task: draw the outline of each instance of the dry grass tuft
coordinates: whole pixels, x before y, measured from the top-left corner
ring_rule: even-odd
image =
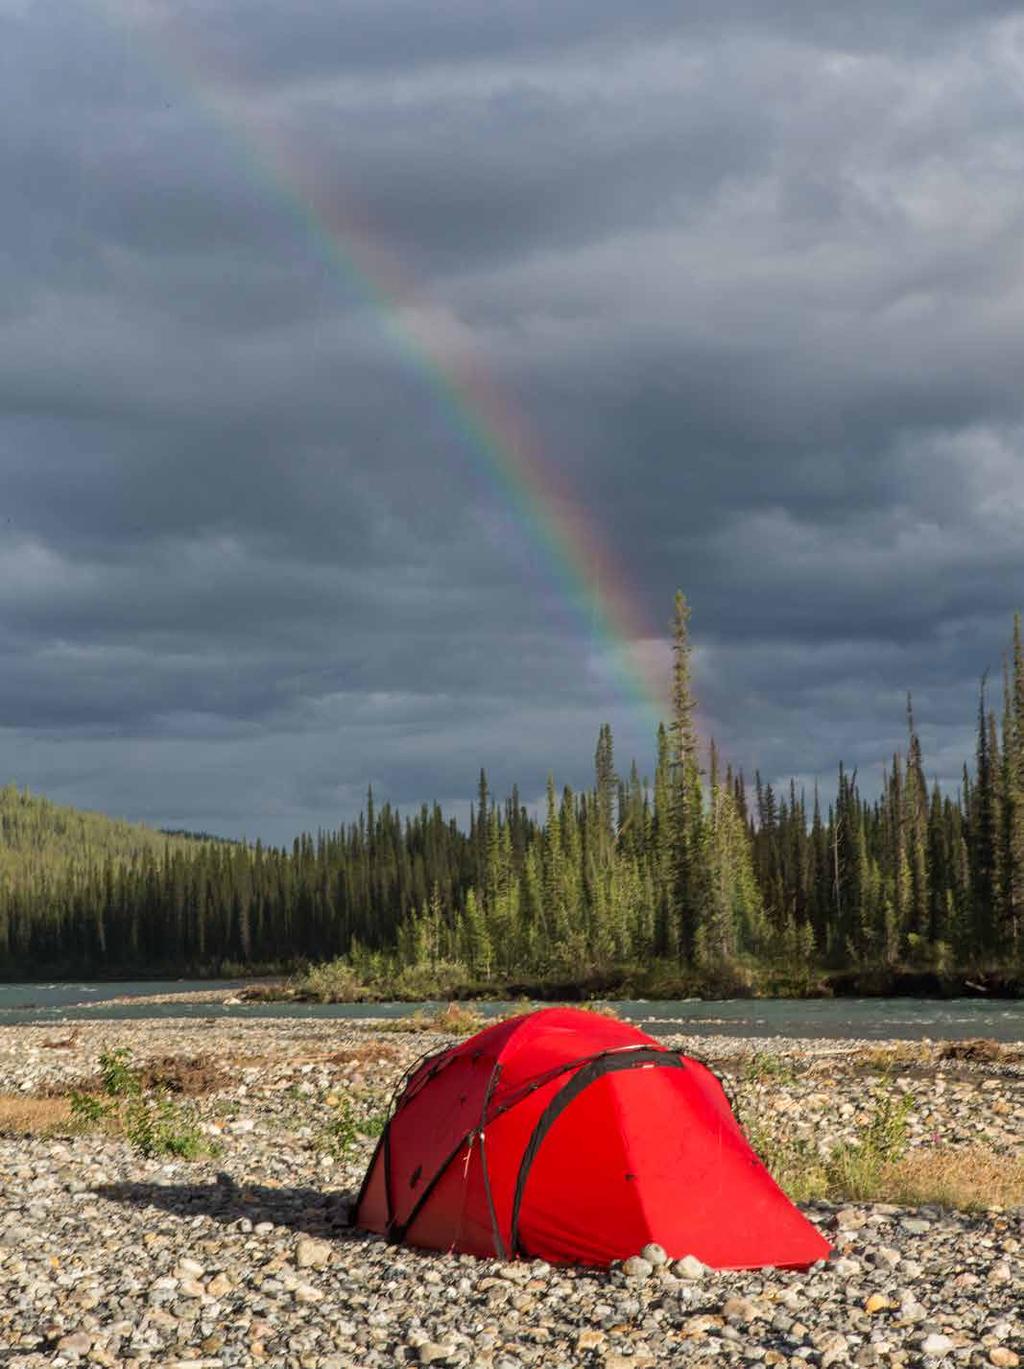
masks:
[[[147,1062],[140,1067],[139,1080],[144,1090],[156,1089],[187,1096],[200,1096],[230,1086],[234,1081],[221,1066],[206,1056],[184,1057],[167,1056]]]
[[[485,1019],[475,1010],[453,1002],[432,1015],[417,1011],[409,1016],[395,1019],[382,1024],[384,1030],[409,1033],[436,1032],[452,1035],[471,1035],[486,1025]]]
[[[1020,1058],[1019,1051],[1012,1050],[990,1039],[980,1038],[945,1043],[939,1048],[938,1059],[944,1061],[964,1061],[982,1063],[996,1063]]]
[[[165,1056],[152,1059],[137,1067],[138,1079],[143,1090],[155,1090],[187,1097],[197,1097],[230,1087],[236,1080],[234,1074],[229,1072],[224,1064],[232,1064],[235,1069],[260,1063],[261,1057],[240,1058],[236,1061],[219,1063],[207,1056]],[[98,1095],[103,1091],[99,1074],[88,1078],[44,1085],[43,1093],[63,1098],[75,1093]]]
[[[20,1137],[31,1136],[52,1136],[74,1130],[69,1100],[63,1098],[33,1097],[22,1095],[0,1095],[0,1135]]]
[[[981,1147],[959,1150],[944,1148],[918,1150],[884,1169],[880,1178],[880,1186],[884,1191],[877,1199],[905,1206],[932,1205],[955,1210],[976,1211],[997,1206],[1007,1208],[1024,1206],[1024,1158],[1009,1157]]]
[[[853,1063],[861,1068],[886,1073],[896,1068],[903,1068],[931,1065],[935,1059],[933,1046],[926,1042],[899,1041],[881,1045],[868,1047],[857,1051],[853,1058]]]

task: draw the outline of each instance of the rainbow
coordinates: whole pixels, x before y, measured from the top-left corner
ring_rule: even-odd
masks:
[[[395,348],[425,384],[476,465],[540,553],[566,603],[598,649],[603,667],[616,677],[625,696],[655,723],[667,713],[669,678],[665,653],[665,632],[652,625],[623,567],[614,560],[600,531],[546,454],[522,407],[513,403],[481,360],[478,347],[454,316],[426,298],[400,263],[360,219],[354,204],[328,199],[304,149],[254,113],[250,99],[173,11],[137,0],[93,0],[114,28],[143,44],[152,64],[177,89],[182,88],[243,156],[248,176],[282,206],[323,260],[369,304]]]

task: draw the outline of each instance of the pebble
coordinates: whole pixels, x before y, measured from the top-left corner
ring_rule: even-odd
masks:
[[[332,1246],[326,1241],[303,1238],[297,1243],[296,1254],[296,1267],[301,1268],[324,1268],[330,1260],[332,1252]]]
[[[295,1020],[208,1021],[201,1018],[86,1022],[72,1050],[48,1049],[53,1026],[0,1027],[0,1092],[32,1094],[94,1075],[100,1052],[128,1045],[139,1059],[208,1054],[225,1065],[223,1086],[193,1103],[223,1149],[214,1161],[140,1160],[123,1142],[100,1133],[48,1139],[0,1136],[0,1358],[13,1369],[95,1365],[203,1369],[385,1369],[415,1363],[471,1369],[665,1369],[693,1364],[930,1369],[940,1363],[971,1369],[1019,1369],[1024,1353],[1024,1217],[1019,1210],[968,1214],[867,1203],[814,1203],[804,1209],[836,1245],[834,1256],[808,1272],[708,1270],[695,1254],[648,1245],[608,1271],[427,1254],[350,1229],[346,1212],[375,1143],[371,1121],[412,1059],[443,1041],[380,1031],[375,1025]],[[827,1147],[852,1136],[877,1081],[856,1064],[858,1044],[671,1037],[665,1042],[702,1056],[736,1088],[738,1071],[752,1049],[781,1056],[797,1067],[793,1076],[755,1085],[800,1141]],[[1024,1069],[972,1066],[902,1080],[920,1101],[908,1121],[913,1145],[978,1143],[1018,1156],[1024,1129]],[[326,1171],[320,1146],[328,1093],[347,1097],[364,1135]]]
[[[697,1281],[705,1277],[708,1271],[706,1266],[694,1256],[689,1254],[671,1264],[671,1271],[677,1278],[689,1281]]]
[[[646,1259],[640,1256],[631,1256],[624,1261],[622,1265],[623,1272],[628,1278],[640,1280],[649,1278],[653,1273],[654,1265]]]
[[[447,1362],[452,1358],[453,1353],[450,1347],[428,1341],[421,1344],[417,1351],[419,1362],[424,1365]]]
[[[923,1354],[940,1357],[944,1356],[953,1350],[955,1343],[952,1338],[947,1335],[939,1333],[931,1333],[926,1336],[921,1344]]]

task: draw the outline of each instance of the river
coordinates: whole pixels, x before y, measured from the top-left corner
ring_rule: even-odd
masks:
[[[985,1037],[1005,1042],[1024,1041],[1024,1001],[973,999],[934,1000],[901,998],[826,998],[704,1001],[616,1002],[616,1010],[654,1035],[677,1032],[762,1037],[940,1040]],[[177,1017],[334,1019],[401,1016],[420,1010],[436,1011],[437,1003],[331,1004],[225,1003],[240,986],[240,981],[175,981],[0,985],[0,1024]],[[212,1002],[163,1003],[111,1001],[208,990]],[[479,1009],[488,1016],[509,1010],[510,1004],[482,1003]]]

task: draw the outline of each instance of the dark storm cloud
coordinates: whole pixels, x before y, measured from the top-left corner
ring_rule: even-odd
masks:
[[[1018,115],[1024,27],[1015,4],[644,3],[349,3],[74,5],[0,4],[0,184],[0,769],[57,797],[157,821],[281,838],[354,812],[369,783],[399,802],[465,802],[479,764],[534,802],[549,770],[583,783],[598,722],[611,717],[621,748],[650,767],[650,716],[623,688],[593,611],[576,603],[529,502],[511,498],[487,428],[437,376],[450,335],[531,419],[543,452],[634,587],[637,621],[663,622],[678,583],[692,598],[703,717],[737,765],[828,787],[840,756],[874,784],[881,761],[903,741],[905,690],[912,687],[930,773],[956,783],[983,668],[997,670],[1011,610],[1022,597],[1024,140]],[[365,256],[328,228],[352,223],[409,283],[386,320],[375,290],[400,278],[363,279]],[[316,186],[312,216],[295,187]]]

